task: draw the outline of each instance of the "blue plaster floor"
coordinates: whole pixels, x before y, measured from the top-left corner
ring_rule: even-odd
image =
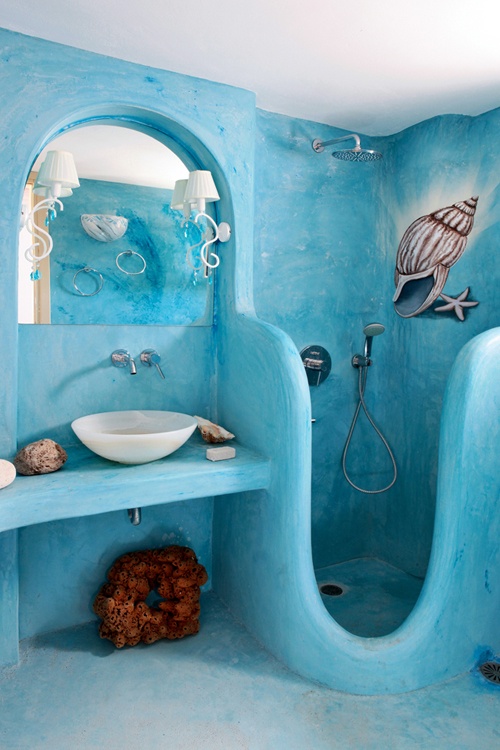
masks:
[[[366,637],[377,637],[393,632],[408,616],[416,602],[424,581],[376,558],[358,558],[316,570],[317,584],[332,583],[341,587],[344,593],[339,596],[322,595],[323,602],[328,611],[340,625],[353,634]]]
[[[233,618],[212,593],[202,599],[202,627],[199,635],[182,640],[119,650],[97,636],[95,623],[22,642],[22,661],[18,667],[2,671],[0,681],[0,747],[4,750],[140,750],[147,748],[178,750],[410,750],[416,748],[466,750],[500,747],[499,715],[500,687],[488,684],[478,673],[469,673],[440,685],[407,694],[391,696],[354,696],[333,691],[298,677],[276,662]]]

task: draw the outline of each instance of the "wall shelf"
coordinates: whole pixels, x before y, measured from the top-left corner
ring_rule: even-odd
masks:
[[[67,448],[68,460],[62,469],[51,474],[32,476],[18,476],[12,484],[0,491],[0,532],[29,525],[55,520],[96,514],[135,507],[145,507],[190,499],[222,495],[268,487],[270,479],[270,460],[232,441],[237,453],[235,459],[213,462],[206,459],[205,452],[209,445],[194,435],[182,448],[164,459],[147,464],[128,466],[102,459],[82,446]]]

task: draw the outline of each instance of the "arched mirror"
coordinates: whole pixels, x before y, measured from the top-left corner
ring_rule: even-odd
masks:
[[[80,184],[69,196],[61,197],[64,208],[48,216],[46,211],[35,212],[35,222],[50,233],[53,243],[52,253],[40,263],[38,278],[32,280],[32,266],[25,256],[26,249],[33,243],[32,236],[26,229],[21,230],[19,252],[19,323],[65,324],[212,325],[212,286],[210,277],[196,272],[187,260],[189,248],[201,241],[201,230],[192,222],[186,223],[181,212],[170,209],[175,181],[188,178],[190,167],[160,141],[131,127],[97,123],[70,129],[52,141],[36,159],[25,189],[22,212],[27,213],[44,197],[37,183],[38,172],[49,150],[69,151],[73,156]]]

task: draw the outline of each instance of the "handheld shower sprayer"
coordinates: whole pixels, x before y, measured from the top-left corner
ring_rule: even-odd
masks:
[[[358,390],[359,398],[343,451],[342,458],[342,468],[346,480],[353,488],[363,493],[372,495],[383,493],[392,487],[397,479],[397,467],[393,453],[387,441],[375,423],[367,408],[364,396],[366,387],[368,368],[372,363],[371,356],[373,337],[382,334],[386,328],[380,323],[369,323],[362,329],[365,336],[364,355],[358,354],[354,355],[351,361],[353,367],[358,368]],[[383,488],[370,490],[360,487],[353,482],[349,476],[346,463],[348,451],[361,408],[364,412],[368,421],[383,444],[392,463],[393,477],[389,484]]]
[[[368,360],[371,356],[371,353],[373,337],[380,335],[385,332],[385,327],[379,323],[372,323],[365,326],[363,330],[365,337],[364,355]]]
[[[379,323],[369,323],[362,329],[365,336],[364,353],[363,355],[359,354],[355,354],[352,359],[352,363],[353,367],[366,367],[372,365],[371,354],[373,337],[380,335],[385,332],[385,327]]]

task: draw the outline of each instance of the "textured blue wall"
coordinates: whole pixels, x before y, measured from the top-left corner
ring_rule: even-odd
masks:
[[[397,491],[397,502],[388,502],[385,523],[385,532],[395,564],[410,565],[413,549],[417,550],[416,559],[422,559],[431,539],[435,503],[440,419],[445,388],[453,364],[463,346],[476,335],[500,324],[500,312],[496,292],[499,277],[498,250],[500,239],[500,194],[499,189],[500,157],[494,143],[500,131],[500,109],[475,117],[446,115],[417,125],[387,139],[386,175],[382,197],[384,209],[384,238],[389,250],[386,275],[389,296],[394,293],[393,275],[395,253],[404,230],[415,218],[473,196],[479,196],[474,225],[464,255],[451,270],[443,292],[454,297],[470,286],[470,298],[481,303],[465,311],[466,320],[462,322],[452,313],[436,313],[429,310],[413,319],[403,319],[392,312],[393,329],[388,348],[392,363],[387,366],[392,396],[388,400],[386,423],[404,445],[400,458],[401,477]],[[408,548],[408,539],[415,540]]]
[[[70,427],[71,421],[85,414],[133,408],[146,409],[163,409],[209,416],[214,393],[213,330],[205,327],[87,326],[42,326],[22,325],[19,331],[21,362],[19,373],[20,400],[18,418],[18,439],[20,447],[31,441],[49,437],[64,445],[80,444]],[[114,368],[111,363],[111,352],[118,348],[127,348],[137,361],[137,375],[131,376],[126,368]],[[139,361],[139,353],[146,348],[155,348],[161,356],[165,380],[161,379],[155,368],[144,367]]]
[[[314,560],[318,567],[362,555],[375,555],[420,576],[426,569],[433,529],[440,413],[443,394],[452,363],[463,344],[478,333],[499,323],[499,312],[495,300],[498,273],[495,247],[500,239],[500,205],[497,186],[500,162],[493,145],[500,128],[500,110],[476,118],[447,116],[423,123],[393,137],[362,140],[362,145],[382,151],[385,160],[372,163],[352,163],[332,159],[329,148],[319,155],[310,148],[313,137],[332,138],[342,134],[328,127],[265,112],[258,113],[256,217],[255,300],[258,315],[288,331],[299,349],[314,343],[324,345],[332,355],[332,375],[318,388],[310,388],[314,415],[312,527]],[[451,271],[444,292],[456,295],[470,285],[472,298],[480,300],[480,306],[469,310],[463,323],[452,314],[427,312],[416,318],[403,320],[393,311],[394,269],[397,247],[404,230],[415,218],[473,195],[480,195],[475,224],[464,256]],[[398,483],[389,492],[371,497],[350,489],[341,472],[341,455],[357,399],[357,374],[350,364],[351,356],[363,348],[362,326],[376,320],[386,325],[386,334],[374,340],[366,400],[373,416],[393,447],[399,470]],[[352,479],[365,488],[385,487],[391,477],[391,464],[379,440],[360,417],[348,456]]]
[[[212,325],[212,285],[202,278],[194,286],[193,272],[186,262],[186,252],[189,246],[200,241],[200,233],[189,225],[189,243],[185,237],[182,213],[170,210],[171,191],[156,188],[103,181],[82,179],[71,197],[64,200],[64,209],[50,226],[55,248],[51,254],[51,323],[169,325]],[[123,237],[111,243],[103,243],[87,235],[83,229],[80,218],[82,214],[109,214],[123,216],[128,219],[128,229]],[[101,292],[91,297],[81,297],[73,286],[73,275],[85,266],[91,266],[103,274],[104,282]],[[117,268],[115,261],[117,254],[129,251],[139,253],[147,263],[144,273],[128,276]],[[79,273],[76,284],[86,293],[94,292],[99,281],[96,274]],[[144,264],[137,256],[121,256],[119,262],[126,271],[139,272]]]

